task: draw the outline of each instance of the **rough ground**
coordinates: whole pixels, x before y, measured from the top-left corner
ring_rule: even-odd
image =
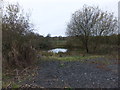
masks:
[[[87,63],[82,63],[78,61],[70,61],[72,62],[64,61],[58,61],[52,60],[54,61],[41,61],[39,65],[38,71],[38,75],[32,80],[31,81],[27,81],[26,83],[40,86],[40,87],[49,88],[60,88],[64,87],[75,88],[118,88],[118,79],[117,64],[113,64],[103,67],[97,64]]]

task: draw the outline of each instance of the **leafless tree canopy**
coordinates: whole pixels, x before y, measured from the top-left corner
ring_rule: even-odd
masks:
[[[89,36],[101,36],[110,35],[114,33],[116,33],[117,27],[117,20],[114,16],[113,13],[109,13],[101,11],[98,7],[92,7],[84,5],[82,10],[79,10],[75,12],[72,16],[71,21],[68,23],[67,28],[66,34],[69,36],[84,36],[82,37],[81,37],[84,45],[85,45],[87,49],[88,46],[87,45],[89,40]]]
[[[117,26],[116,28],[117,24],[117,20],[118,19],[114,18],[113,13],[102,12],[98,7],[89,7],[85,6],[84,5],[83,10],[79,10],[75,12],[72,16],[70,23],[68,24],[67,31],[67,33],[66,31],[67,35],[75,36],[76,35],[86,35],[84,36],[92,35],[96,36],[101,35],[106,35],[110,34],[109,35],[113,33],[115,33]]]
[[[24,34],[29,32],[33,30],[32,27],[32,25],[29,20],[29,15],[28,14],[24,15],[24,13],[19,4],[12,4],[8,5],[5,9],[4,14],[2,20],[3,26],[3,30],[10,30],[18,33],[19,34]]]
[[[3,38],[2,36],[3,41],[2,43],[3,47],[2,48],[3,58],[3,62],[6,63],[11,66],[14,65],[12,66],[24,67],[30,64],[35,56],[33,53],[35,53],[34,49],[30,47],[33,45],[29,42],[32,41],[27,37],[31,32],[32,34],[33,28],[31,22],[30,24],[28,13],[26,16],[26,14],[24,15],[23,11],[19,5],[20,4],[9,4],[5,7],[4,12],[4,13],[2,17],[2,30]]]

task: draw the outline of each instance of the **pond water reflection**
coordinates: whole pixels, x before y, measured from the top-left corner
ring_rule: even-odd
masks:
[[[50,50],[47,52],[59,53],[59,52],[63,52],[63,53],[67,52],[67,49],[61,48],[58,48]]]

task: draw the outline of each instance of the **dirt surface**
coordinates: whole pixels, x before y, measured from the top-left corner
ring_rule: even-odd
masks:
[[[111,60],[113,63],[114,64],[109,65],[104,65],[92,63],[82,63],[78,61],[70,61],[72,62],[64,61],[57,61],[54,60],[50,61],[40,61],[38,65],[39,65],[38,71],[38,75],[33,79],[29,81],[27,81],[24,83],[40,86],[38,87],[51,88],[61,88],[65,87],[74,88],[118,88],[118,71],[117,73],[118,66],[119,65],[115,64],[114,65],[115,60]]]

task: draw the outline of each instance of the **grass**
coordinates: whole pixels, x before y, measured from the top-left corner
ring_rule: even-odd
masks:
[[[19,88],[21,86],[15,83],[13,83],[12,88]]]
[[[56,55],[52,54],[54,55],[50,56],[49,55],[44,57],[43,59],[46,60],[53,60],[66,61],[79,61],[83,63],[92,63],[97,64],[106,65],[113,64],[109,61],[111,60],[106,58],[108,57],[101,55],[84,55],[86,56],[78,55],[68,55],[60,57],[60,55]],[[98,58],[101,58],[101,60],[96,59]],[[60,67],[63,67],[63,65],[60,65]]]
[[[2,75],[2,78],[9,79],[13,76]]]
[[[82,57],[84,56],[64,56],[66,57],[53,56],[44,57],[44,59],[54,60],[67,61],[83,61],[87,59],[92,59],[97,58],[102,56],[96,56],[98,55],[91,56],[90,55],[86,56]]]
[[[19,86],[14,80],[13,82],[13,76],[9,75],[7,75],[3,74],[2,79],[3,77],[2,86],[4,88],[9,88],[7,87],[15,88],[19,88],[20,84]]]
[[[11,87],[12,88],[19,88],[20,86],[20,85],[12,81],[7,81],[9,82],[2,82],[2,87],[5,88]]]
[[[67,41],[65,40],[53,40],[52,43],[53,47],[62,47],[60,48],[65,47]]]
[[[9,69],[6,70],[5,68],[4,71],[2,74],[2,87],[5,88],[9,87],[14,88],[18,88],[22,85],[20,84],[24,84],[24,81],[29,80],[31,80],[37,73],[36,74],[37,66],[38,65],[33,65],[35,64],[31,65],[30,67],[23,68],[25,69],[21,69],[20,68],[18,77],[19,79],[16,78],[17,76],[15,72],[14,73],[12,69],[7,70]]]

